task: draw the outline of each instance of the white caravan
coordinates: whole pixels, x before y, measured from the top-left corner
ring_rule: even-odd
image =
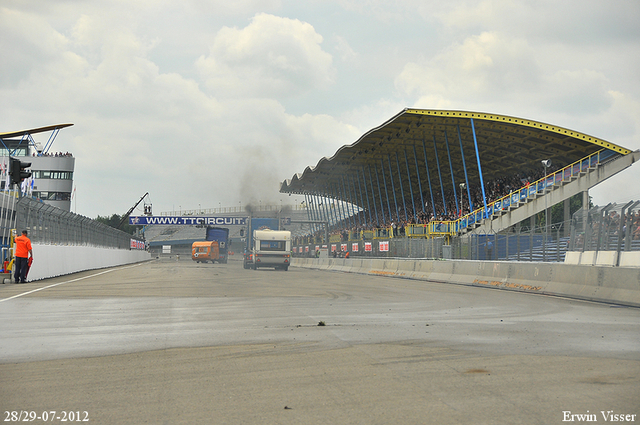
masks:
[[[254,270],[260,267],[272,267],[279,269],[287,270],[290,264],[291,254],[291,231],[255,230],[253,236],[253,258],[252,267]]]

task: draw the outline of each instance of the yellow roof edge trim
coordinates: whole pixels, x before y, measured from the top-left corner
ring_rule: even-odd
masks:
[[[59,124],[42,127],[31,129],[22,130],[11,132],[0,133],[0,138],[7,138],[27,135],[28,134],[34,134],[43,132],[52,131],[58,129],[66,128],[67,127],[75,125],[71,123],[67,123],[65,124]]]
[[[424,115],[440,117],[461,118],[471,118],[490,121],[510,123],[543,130],[548,131],[582,140],[619,153],[625,155],[632,153],[632,151],[628,149],[599,138],[561,127],[531,120],[497,114],[464,111],[446,110],[432,110],[407,108],[404,113],[409,114]]]

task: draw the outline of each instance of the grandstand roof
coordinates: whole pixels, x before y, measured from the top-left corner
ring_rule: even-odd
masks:
[[[395,192],[400,193],[398,174],[400,174],[406,198],[410,180],[413,195],[419,197],[418,174],[424,194],[428,189],[426,171],[428,167],[432,186],[440,191],[440,174],[445,192],[465,179],[463,157],[470,184],[479,184],[479,175],[474,140],[474,128],[484,181],[518,173],[525,174],[543,170],[541,160],[550,159],[555,167],[561,168],[603,149],[607,149],[618,155],[627,155],[630,150],[602,139],[564,128],[531,120],[489,113],[445,110],[405,109],[386,122],[366,133],[352,144],[341,147],[331,158],[322,158],[315,167],[309,166],[304,171],[281,183],[280,191],[284,193],[311,194],[345,199],[359,205],[357,194],[351,199],[350,189],[343,190],[344,184],[355,186],[355,177],[368,179],[366,184],[372,184],[376,193],[378,183],[382,189],[386,186],[390,197],[393,187],[390,177],[391,169],[395,183]]]

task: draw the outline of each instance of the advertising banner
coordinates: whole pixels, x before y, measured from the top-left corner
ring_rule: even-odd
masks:
[[[388,252],[389,250],[389,241],[379,241],[379,251],[382,252]]]
[[[341,251],[347,251],[347,245],[346,243],[342,243],[341,246]]]
[[[130,242],[130,249],[144,250],[145,248],[145,243],[146,242],[133,239],[131,239]]]
[[[352,245],[352,252],[358,252],[359,248],[359,244],[357,242],[353,242]]]
[[[247,225],[247,217],[222,217],[212,216],[208,217],[198,216],[129,216],[129,224],[134,225],[205,225],[210,226]]]
[[[336,244],[332,244],[331,247],[331,252],[335,252],[337,250],[337,246]]]
[[[365,242],[364,244],[364,248],[365,252],[372,252],[372,243],[370,242]]]

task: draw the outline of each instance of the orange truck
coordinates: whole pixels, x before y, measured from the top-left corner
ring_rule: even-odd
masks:
[[[203,262],[211,261],[213,263],[216,261],[220,262],[219,245],[217,241],[199,241],[192,244],[192,260],[198,262],[198,263]]]

